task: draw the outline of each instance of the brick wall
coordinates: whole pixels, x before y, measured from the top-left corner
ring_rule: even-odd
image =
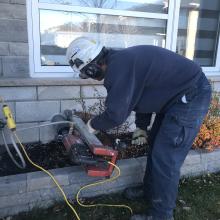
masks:
[[[213,90],[217,92],[219,95],[220,97],[220,81],[218,80],[214,81],[213,82]]]
[[[5,87],[0,87],[0,93],[2,97],[4,97],[5,102],[9,105],[13,113],[18,129],[22,127],[27,127],[36,125],[50,121],[53,115],[62,112],[66,109],[74,109],[78,111],[82,111],[82,105],[79,103],[82,98],[85,102],[87,111],[89,107],[94,105],[99,99],[103,99],[106,95],[106,91],[102,85],[92,86],[47,86]],[[54,133],[52,127],[46,127],[39,129],[33,129],[21,132],[19,132],[23,142],[31,142],[40,140],[44,142],[48,141],[54,138]],[[0,110],[0,118],[4,118],[2,113]],[[96,99],[97,95],[98,92],[98,99]]]
[[[93,82],[83,85],[83,80],[77,80],[59,79],[54,81],[50,79],[38,80],[31,79],[27,80],[11,79],[12,80],[0,80],[0,96],[2,96],[11,109],[17,125],[18,131],[19,129],[49,123],[53,115],[62,112],[66,109],[73,109],[79,111],[83,111],[81,101],[84,100],[87,111],[92,106],[94,107],[99,101],[99,99],[105,99],[106,95],[106,91],[102,84],[98,85]],[[19,135],[23,143],[37,142],[39,141],[44,142],[48,142],[54,139],[56,134],[52,126],[48,127],[35,128],[18,132]],[[134,113],[128,119],[131,125],[130,129],[133,131],[135,127],[134,123]],[[215,82],[214,90],[220,92],[220,82]],[[0,147],[0,153],[5,151],[6,148]],[[1,110],[0,112],[0,119],[4,117]],[[0,145],[4,144],[2,139],[0,136]],[[8,143],[11,143],[9,138],[7,138]]]
[[[0,37],[0,77],[24,77],[29,75],[28,49],[28,38],[27,29],[26,4],[26,0],[0,0],[0,28],[1,32]]]
[[[104,99],[106,96],[106,91],[102,84],[97,85],[94,81],[85,85],[83,80],[77,80],[59,79],[55,80],[51,79],[37,80],[37,84],[35,79],[24,80],[14,79],[10,80],[0,80],[0,95],[10,107],[17,124],[17,128],[23,128],[42,124],[50,122],[52,115],[62,112],[66,109],[74,109],[78,111],[83,111],[81,102],[79,101],[83,99],[87,110],[92,106],[99,102],[99,99]],[[18,133],[24,143],[41,141],[42,142],[47,142],[53,140],[55,137],[55,132],[53,127],[42,127],[40,128],[26,130]],[[128,120],[131,124],[131,130],[135,129],[134,120],[134,114],[132,114]],[[214,90],[220,93],[220,82],[216,81],[214,85]],[[3,117],[2,111],[0,109],[0,119],[4,118]],[[0,136],[0,145],[4,143]],[[4,151],[4,148],[0,148],[0,152]],[[11,142],[7,139],[9,144]]]

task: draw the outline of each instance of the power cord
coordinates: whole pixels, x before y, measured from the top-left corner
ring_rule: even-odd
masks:
[[[133,212],[131,208],[129,206],[125,205],[120,205],[102,204],[96,204],[90,205],[81,203],[79,199],[79,196],[82,190],[95,186],[99,185],[116,180],[120,175],[120,168],[116,165],[110,162],[107,162],[111,165],[115,167],[118,173],[114,176],[110,178],[103,181],[99,181],[91,184],[86,185],[80,188],[76,196],[77,203],[82,207],[87,208],[100,206],[111,207],[124,208],[129,209],[129,210],[132,215]],[[17,140],[23,151],[27,159],[32,165],[41,170],[51,177],[51,178],[54,182],[60,191],[63,196],[66,203],[70,208],[73,212],[77,219],[78,220],[80,220],[80,218],[73,206],[70,204],[63,190],[60,185],[55,178],[51,173],[35,163],[30,159],[26,151],[24,146],[21,142],[17,134],[16,135],[16,131],[13,131],[13,134]]]
[[[4,128],[6,124],[1,118],[0,120],[0,130],[4,129]]]
[[[18,136],[17,137],[16,131],[13,131],[13,134],[21,147],[28,161],[35,167],[41,170],[51,177],[51,178],[56,185],[60,191],[66,203],[70,208],[73,212],[77,219],[78,220],[80,220],[80,218],[73,206],[70,204],[62,188],[58,182],[55,178],[50,172],[46,170],[42,167],[33,162],[29,157],[26,151],[24,146],[21,142]]]
[[[117,169],[117,174],[114,176],[108,179],[101,181],[96,182],[91,184],[86,185],[82,187],[81,187],[76,196],[77,203],[81,206],[87,208],[100,206],[105,207],[110,207],[125,208],[129,210],[132,215],[133,213],[132,208],[126,205],[119,205],[103,204],[84,204],[80,202],[79,196],[82,190],[99,185],[109,182],[111,182],[117,179],[120,175],[120,168],[116,165],[110,162],[107,163],[115,167],[116,171]]]
[[[16,125],[14,121],[9,106],[5,106],[7,107],[7,111],[6,111],[8,118],[6,117],[8,127],[14,136],[15,137],[28,161],[35,167],[44,172],[49,176],[50,176],[53,181],[57,187],[60,191],[66,203],[72,211],[74,214],[77,220],[81,220],[78,214],[74,208],[69,202],[65,193],[60,185],[53,175],[47,170],[32,161],[28,155],[23,144],[21,142],[16,132]],[[101,206],[110,207],[124,208],[129,209],[129,210],[132,215],[133,211],[129,206],[125,205],[121,205],[101,204],[95,204],[91,205],[81,203],[79,199],[79,196],[82,190],[95,186],[99,185],[116,180],[120,175],[120,168],[116,165],[110,162],[107,163],[115,167],[118,173],[114,176],[108,179],[90,184],[84,186],[80,188],[76,196],[77,203],[82,207],[88,208],[93,207]],[[2,97],[0,97],[0,103],[1,101],[4,105],[4,101]]]

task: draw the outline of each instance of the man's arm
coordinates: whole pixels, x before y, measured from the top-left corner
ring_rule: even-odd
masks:
[[[108,88],[108,94],[106,100],[106,111],[92,119],[90,124],[94,129],[99,130],[107,130],[118,126],[124,122],[130,114],[134,108],[138,101],[142,93],[144,86],[144,80],[137,78],[141,76],[136,71],[136,66],[135,61],[133,57],[127,54],[122,54],[119,58],[115,59],[107,68],[108,69],[107,74],[107,78],[105,78],[105,83],[109,85]]]
[[[132,111],[133,105],[135,81],[131,79],[125,78],[124,78],[123,74],[119,74],[118,78],[113,82],[111,87],[108,93],[105,104],[106,108],[106,110],[101,114],[97,116],[93,119],[91,120],[90,124],[94,129],[99,130],[106,130],[111,129],[118,126],[124,122]],[[129,72],[127,72],[127,75],[129,75]]]

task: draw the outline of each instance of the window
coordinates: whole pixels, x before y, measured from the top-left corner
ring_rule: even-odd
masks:
[[[100,8],[110,9],[125,10],[142,12],[163,13],[167,13],[168,5],[167,1],[161,0],[39,0],[40,3],[49,3],[56,4],[69,5],[85,7]]]
[[[81,36],[88,36],[94,39],[102,41],[103,44],[114,48],[122,48],[140,44],[154,44],[163,47],[165,46],[166,26],[166,21],[158,19],[137,18],[133,17],[107,15],[86,13],[40,10],[40,25],[41,65],[46,66],[54,65],[53,66],[67,65],[65,58],[66,49],[71,41],[75,38]],[[56,21],[48,24],[46,20]]]
[[[219,0],[208,1],[206,0],[123,0],[31,0],[27,2],[30,51],[30,69],[33,77],[78,77],[67,64],[65,55],[67,47],[72,40],[79,36],[90,36],[108,47],[121,48],[142,44],[159,46],[167,48],[196,61],[210,74],[218,74],[220,65],[218,62],[219,17],[220,5]]]
[[[208,0],[198,0],[194,1],[190,0],[181,0],[180,10],[177,43],[177,52],[199,63],[200,65],[210,67],[215,67],[216,65],[218,48],[219,30],[220,1],[218,0],[206,1]]]
[[[31,44],[30,59],[32,76],[52,77],[59,76],[77,76],[67,64],[65,55],[67,47],[72,40],[79,36],[90,36],[101,42],[108,47],[121,48],[143,44],[156,45],[168,48],[170,36],[167,35],[167,29],[172,24],[168,22],[169,13],[168,8],[168,0],[38,0],[27,1],[29,14],[29,39],[32,39]]]

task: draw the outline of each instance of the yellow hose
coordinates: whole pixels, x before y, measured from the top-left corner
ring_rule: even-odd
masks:
[[[107,162],[111,165],[115,167],[118,173],[114,176],[109,179],[108,179],[101,181],[96,182],[91,184],[86,185],[80,188],[81,189],[77,192],[76,199],[78,204],[83,207],[87,208],[100,206],[105,207],[111,207],[124,208],[129,209],[130,213],[133,214],[133,212],[131,208],[129,206],[125,205],[119,205],[103,204],[94,204],[90,205],[81,203],[79,199],[79,195],[81,192],[83,190],[87,188],[88,188],[99,185],[109,182],[111,182],[117,179],[120,175],[120,168],[116,165],[110,162]]]
[[[82,190],[95,186],[99,185],[116,180],[120,175],[120,168],[116,165],[110,162],[107,162],[111,165],[115,167],[118,173],[114,176],[109,179],[108,179],[101,181],[96,182],[91,184],[86,185],[80,188],[81,189],[77,192],[76,199],[78,204],[82,207],[86,208],[102,206],[103,207],[109,207],[124,208],[129,209],[130,213],[133,214],[132,208],[126,205],[120,205],[102,204],[96,204],[90,205],[81,203],[79,199],[79,196]],[[51,178],[54,182],[60,191],[66,203],[70,208],[73,212],[77,219],[78,220],[80,220],[80,218],[73,206],[70,204],[63,190],[55,178],[51,173],[40,166],[34,163],[29,157],[26,151],[24,146],[21,142],[15,131],[13,131],[13,133],[22,149],[27,159],[32,165],[41,170],[51,177]]]
[[[26,151],[24,146],[21,142],[15,131],[13,133],[22,149],[27,159],[32,165],[41,170],[51,177],[51,178],[54,182],[60,191],[66,203],[70,208],[73,212],[77,219],[78,220],[80,220],[80,218],[73,206],[70,204],[63,190],[55,178],[51,173],[40,166],[34,163],[29,157]]]

